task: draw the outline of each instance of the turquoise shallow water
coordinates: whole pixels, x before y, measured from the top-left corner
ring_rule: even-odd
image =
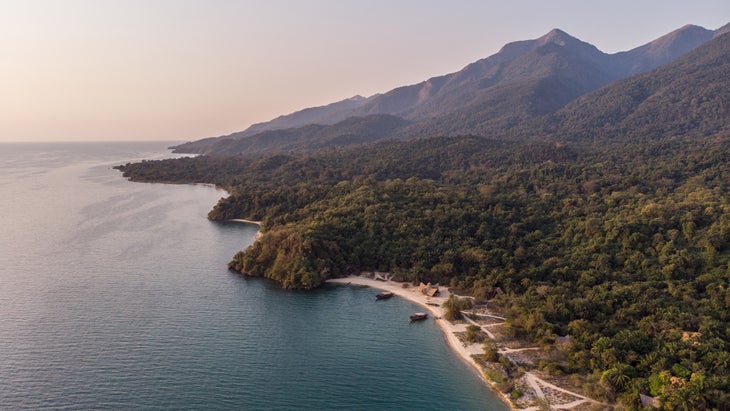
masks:
[[[264,280],[244,278],[225,270],[231,255],[251,243],[256,227],[247,224],[210,222],[204,217],[224,192],[203,186],[130,183],[110,166],[137,159],[165,157],[165,143],[0,144],[0,409],[153,409],[350,410],[381,409],[498,410],[507,409],[449,349],[439,329],[430,321],[411,325],[406,317],[418,308],[397,298],[375,303],[376,290],[332,285],[313,292],[284,291]]]

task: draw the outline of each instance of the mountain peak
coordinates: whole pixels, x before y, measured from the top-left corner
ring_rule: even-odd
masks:
[[[715,30],[715,37],[717,37],[725,33],[730,32],[730,23],[727,24]]]
[[[600,61],[607,56],[592,44],[583,41],[570,35],[562,30],[555,28],[543,36],[533,41],[533,49],[538,49],[551,46],[553,48],[557,47],[579,56],[584,59],[600,64]]]
[[[692,25],[686,25],[665,35],[645,45],[643,52],[654,58],[658,59],[663,63],[667,62],[675,56],[683,54],[712,38],[715,33],[700,26]]]
[[[572,48],[582,48],[590,53],[601,53],[595,46],[584,42],[559,29],[555,28],[541,37],[533,40],[525,40],[508,43],[495,55],[491,57],[500,61],[507,61],[546,45],[553,44],[562,47],[570,46]]]
[[[686,25],[658,39],[629,51],[609,55],[558,28],[554,28],[539,38],[508,43],[497,53],[468,65],[458,72],[432,78],[426,81],[393,89],[385,93],[365,97],[357,95],[323,106],[306,108],[265,122],[252,125],[246,130],[225,137],[224,141],[248,139],[265,132],[289,130],[318,125],[296,133],[316,131],[321,134],[326,127],[341,123],[349,118],[368,118],[368,124],[375,124],[382,129],[387,122],[398,123],[391,118],[369,117],[375,115],[396,116],[411,122],[408,126],[398,127],[398,138],[433,133],[448,135],[452,133],[491,133],[506,124],[515,124],[525,119],[553,112],[579,96],[621,78],[651,70],[674,59],[728,29],[730,25],[711,31],[695,25]],[[291,136],[279,138],[282,142],[291,141]],[[361,141],[348,136],[347,141]]]
[[[579,40],[571,36],[565,32],[559,29],[555,28],[537,40],[538,45],[542,45],[550,43],[556,44],[561,46],[565,46],[569,44],[584,43]]]
[[[660,46],[673,41],[687,41],[687,39],[701,38],[704,42],[710,39],[715,32],[704,28],[700,26],[688,24],[661,37],[649,43],[652,45],[658,45]]]

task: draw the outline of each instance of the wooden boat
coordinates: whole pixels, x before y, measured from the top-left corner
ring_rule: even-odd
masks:
[[[395,294],[391,292],[382,292],[376,295],[376,300],[381,300],[390,298]]]
[[[426,313],[416,313],[410,316],[410,318],[411,321],[419,321],[424,320],[428,318],[428,314]]]

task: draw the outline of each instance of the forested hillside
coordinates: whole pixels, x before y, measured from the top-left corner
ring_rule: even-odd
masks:
[[[648,73],[622,80],[580,98],[568,105],[545,123],[557,126],[549,132],[559,133],[564,138],[583,141],[594,138],[611,138],[648,139],[676,135],[691,135],[699,138],[713,135],[730,136],[730,122],[728,118],[728,103],[730,99],[730,88],[727,83],[730,76],[730,34],[724,34],[671,63]]]
[[[563,360],[553,366],[560,373],[579,373],[595,383],[593,395],[637,409],[640,394],[658,397],[666,409],[730,409],[730,154],[728,77],[730,34],[724,34],[679,60],[650,73],[621,81],[589,95],[539,122],[520,124],[506,139],[472,136],[428,138],[405,142],[380,142],[363,146],[264,156],[202,157],[130,164],[119,168],[135,181],[211,182],[232,192],[210,212],[210,219],[250,218],[263,221],[263,236],[250,248],[235,255],[229,267],[246,274],[270,278],[289,288],[315,289],[327,278],[367,270],[389,271],[404,281],[440,282],[465,291],[505,314],[510,334],[546,344],[567,336]]]
[[[218,138],[210,138],[175,146],[177,152],[219,155],[281,153],[297,150],[358,144],[390,137],[404,140],[449,135],[480,135],[500,138],[509,137],[522,130],[525,123],[542,122],[543,116],[552,114],[576,98],[616,80],[654,69],[683,55],[721,33],[723,29],[714,32],[697,26],[685,26],[642,46],[626,52],[608,54],[556,28],[538,39],[513,42],[504,46],[498,53],[470,64],[457,72],[431,78],[420,83],[401,87],[366,98],[358,96],[325,106],[309,108],[262,123],[256,124],[241,132]],[[375,133],[364,131],[363,121],[369,122]]]
[[[229,138],[217,140],[211,145],[207,139],[199,142],[187,143],[186,148],[195,152],[195,147],[200,147],[207,155],[225,156],[241,153],[251,156],[264,154],[312,151],[328,148],[340,147],[371,143],[391,136],[398,130],[407,126],[409,122],[399,117],[388,115],[371,115],[363,117],[350,117],[332,125],[323,125],[315,124],[294,128],[264,131],[245,138]]]
[[[204,157],[124,166],[124,174],[138,179],[176,181],[210,180],[233,189],[233,195],[220,202],[210,214],[211,219],[246,218],[264,219],[264,235],[253,247],[235,256],[230,267],[245,273],[273,278],[286,287],[314,288],[327,278],[365,269],[391,271],[404,280],[440,282],[468,290],[479,299],[488,299],[497,288],[506,292],[496,301],[508,316],[512,332],[548,343],[557,336],[572,336],[567,372],[592,371],[605,385],[607,397],[618,395],[631,403],[638,392],[670,397],[688,395],[709,406],[728,407],[728,312],[730,300],[730,141],[671,138],[621,147],[575,147],[551,143],[504,143],[476,137],[430,139],[412,143],[382,144],[362,150],[338,151],[309,156],[277,156],[251,161]],[[668,384],[670,377],[685,378],[684,387]],[[694,341],[682,341],[685,332],[699,333]]]

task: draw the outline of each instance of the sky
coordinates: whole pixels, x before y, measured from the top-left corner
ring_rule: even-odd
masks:
[[[689,23],[714,30],[730,22],[730,0],[623,0],[601,1],[577,0],[480,0],[247,0],[0,0],[0,141],[90,141],[157,140],[185,141],[228,134],[303,108],[322,105],[357,95],[367,96],[456,71],[470,63],[493,54],[508,42],[537,38],[556,27],[611,54],[637,47]]]

